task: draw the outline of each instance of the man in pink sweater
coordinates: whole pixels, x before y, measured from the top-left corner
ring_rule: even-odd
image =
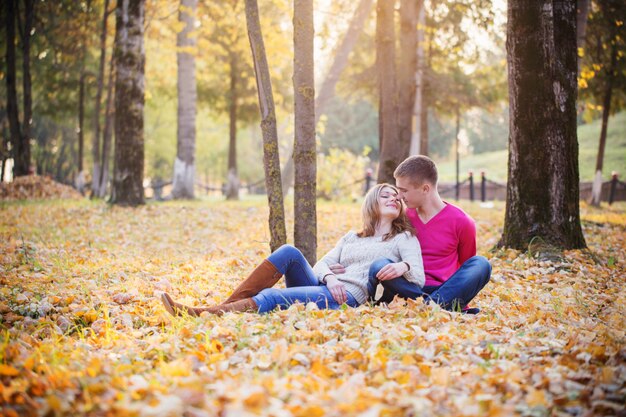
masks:
[[[407,214],[416,231],[421,248],[425,273],[425,286],[421,288],[402,277],[392,278],[381,271],[388,260],[382,259],[375,262],[370,270],[370,288],[375,288],[378,283],[382,284],[385,290],[379,302],[390,302],[396,294],[403,298],[412,298],[422,297],[429,301],[434,301],[446,309],[476,314],[480,309],[466,307],[469,303],[489,281],[491,273],[491,266],[485,257],[476,256],[476,231],[473,219],[461,209],[441,199],[437,189],[438,175],[435,163],[426,156],[410,156],[398,166],[394,173],[399,194],[408,206]],[[341,265],[334,265],[335,273],[341,272]]]

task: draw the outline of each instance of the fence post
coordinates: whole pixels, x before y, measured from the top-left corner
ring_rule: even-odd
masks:
[[[364,196],[369,190],[371,185],[372,179],[373,170],[370,168],[369,167],[366,171],[365,179],[365,183]]]
[[[474,202],[474,185],[473,172],[471,171],[470,170],[468,174],[469,176],[469,193],[470,201]]]
[[[481,171],[481,202],[485,202],[486,200],[486,181],[485,172],[483,171]]]
[[[614,201],[616,188],[618,181],[618,173],[615,171],[613,171],[612,174],[610,189],[609,198],[609,205],[612,205],[613,201]]]

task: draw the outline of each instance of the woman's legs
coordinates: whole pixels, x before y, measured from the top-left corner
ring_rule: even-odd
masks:
[[[195,317],[205,311],[213,313],[227,311],[227,307],[232,303],[245,300],[249,300],[264,289],[273,287],[285,273],[286,287],[294,287],[315,286],[320,285],[311,267],[299,250],[291,245],[283,245],[262,262],[234,291],[229,298],[217,307],[189,307],[176,302],[166,293],[161,298],[166,310],[174,315],[188,314]],[[251,310],[253,306],[245,304],[246,310]]]
[[[337,309],[341,306],[334,299],[326,286],[300,286],[281,289],[273,288],[269,288],[262,291],[252,299],[258,307],[258,313],[265,313],[273,310],[277,307],[284,309],[297,302],[305,303],[312,302],[316,303],[320,309]],[[346,304],[351,307],[356,307],[359,305],[355,298],[347,291],[347,299]]]
[[[283,245],[267,258],[267,259],[277,270],[285,276],[285,283],[287,287],[318,286],[319,283],[310,265],[299,249],[291,245]]]

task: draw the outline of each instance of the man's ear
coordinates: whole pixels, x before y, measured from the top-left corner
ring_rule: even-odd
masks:
[[[428,193],[430,190],[431,189],[430,184],[426,183],[425,182],[422,186],[422,190],[426,193]]]

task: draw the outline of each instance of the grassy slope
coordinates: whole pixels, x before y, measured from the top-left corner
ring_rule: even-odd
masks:
[[[604,178],[608,179],[612,171],[618,171],[623,179],[626,174],[626,111],[622,111],[609,119],[609,123],[603,171]],[[473,170],[478,175],[480,171],[485,171],[488,178],[501,181],[506,180],[507,172],[508,150],[498,151],[462,157],[460,167],[461,179],[465,178],[469,170]],[[595,167],[599,137],[601,125],[601,120],[597,120],[589,124],[583,125],[578,128],[580,176],[582,181],[591,181]],[[440,176],[443,181],[452,181],[455,177],[455,161],[440,162]]]

